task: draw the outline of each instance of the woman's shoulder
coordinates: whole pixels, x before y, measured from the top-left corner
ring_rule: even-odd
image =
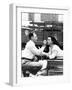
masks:
[[[53,49],[60,49],[58,45],[54,44],[53,47]]]

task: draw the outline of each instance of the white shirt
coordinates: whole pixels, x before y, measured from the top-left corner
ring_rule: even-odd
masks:
[[[63,55],[63,50],[60,49],[59,46],[55,45],[51,46],[53,47],[49,47],[49,58],[51,58],[51,59],[56,57],[57,55],[57,57],[60,56],[62,57]]]
[[[38,49],[36,48],[35,43],[31,40],[29,41],[28,41],[26,45],[24,50],[22,52],[22,57],[26,58],[33,59],[35,55],[41,55],[43,50],[44,50],[45,46],[41,47],[43,48]]]

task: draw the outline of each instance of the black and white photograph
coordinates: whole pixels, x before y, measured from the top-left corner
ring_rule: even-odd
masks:
[[[10,58],[10,83],[16,85],[21,85],[27,83],[28,84],[34,83],[34,82],[38,84],[43,83],[43,84],[47,83],[47,84],[51,82],[52,83],[58,83],[68,80],[69,73],[69,60],[67,57],[65,58],[67,52],[65,50],[68,48],[64,46],[68,44],[67,38],[67,34],[65,34],[67,30],[68,28],[69,30],[68,23],[68,9],[66,8],[61,8],[43,7],[26,7],[23,5],[11,4],[10,7],[10,51],[11,49]],[[12,42],[13,40],[13,44]]]
[[[71,2],[72,0],[0,0],[0,23],[0,49],[0,70],[0,90],[9,90],[13,87],[14,90],[18,89],[16,90],[49,90],[72,90],[72,49],[71,51],[72,45],[72,39],[71,41],[72,35],[72,4]]]
[[[46,13],[42,12],[44,13],[28,12],[22,12],[21,15],[21,77],[30,77],[47,76],[58,76],[63,75],[63,14],[51,13]]]

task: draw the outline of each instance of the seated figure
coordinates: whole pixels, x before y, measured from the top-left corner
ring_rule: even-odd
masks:
[[[47,53],[45,53],[47,57],[51,58],[49,59],[57,58],[61,58],[62,60],[63,56],[63,50],[61,49],[59,44],[55,38],[51,36],[49,36],[47,40],[49,48],[49,52]]]
[[[22,52],[22,71],[24,75],[25,71],[29,71],[30,73],[35,74],[41,69],[43,69],[47,67],[47,60],[41,60],[37,61],[34,59],[35,55],[42,56],[46,54],[47,53],[43,53],[43,51],[45,47],[45,42],[44,45],[39,49],[35,46],[35,42],[37,42],[37,35],[34,33],[30,33],[29,35],[29,39],[30,39],[27,43],[24,50]]]

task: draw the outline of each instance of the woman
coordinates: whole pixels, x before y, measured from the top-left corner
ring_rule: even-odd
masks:
[[[56,39],[54,37],[50,36],[49,36],[47,40],[49,47],[49,51],[47,55],[47,57],[49,57],[51,59],[56,58],[54,57],[63,58],[63,50],[61,50],[60,46]]]

